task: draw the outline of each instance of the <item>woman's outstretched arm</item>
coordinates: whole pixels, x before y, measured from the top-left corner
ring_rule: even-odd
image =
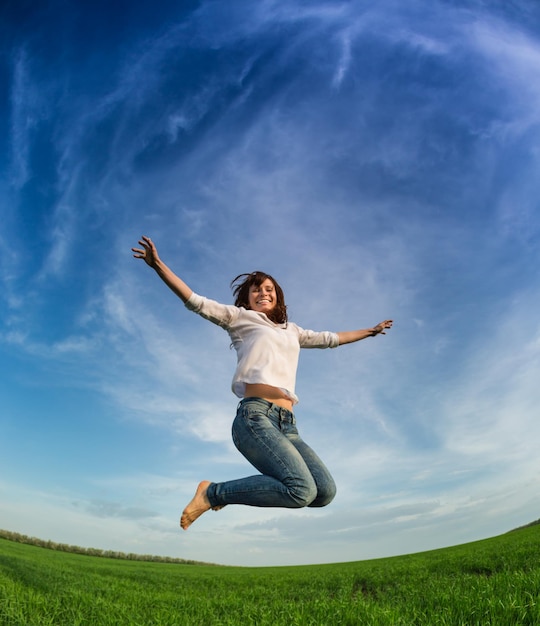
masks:
[[[392,324],[392,320],[386,320],[371,328],[338,332],[337,334],[339,338],[339,345],[342,345],[359,341],[368,337],[372,337],[381,334],[386,334],[385,330],[391,328]]]
[[[150,267],[154,269],[159,276],[172,291],[185,303],[189,298],[193,292],[186,284],[183,280],[178,277],[159,257],[156,247],[149,237],[143,236],[139,242],[142,248],[132,248],[134,258],[142,258]]]

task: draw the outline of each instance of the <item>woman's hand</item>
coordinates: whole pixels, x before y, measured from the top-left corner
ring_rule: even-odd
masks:
[[[191,297],[192,292],[191,288],[187,286],[185,282],[181,279],[161,260],[158,254],[157,249],[149,237],[143,236],[139,242],[142,248],[132,248],[133,256],[144,260],[148,266],[154,269],[159,276],[176,295],[181,298],[184,303]]]
[[[386,334],[385,330],[391,328],[392,326],[393,321],[391,320],[386,320],[382,322],[373,327],[372,332],[372,336],[376,336],[378,334]]]
[[[141,258],[151,267],[155,269],[160,259],[157,250],[154,244],[149,237],[143,236],[138,242],[143,248],[132,248],[134,258]]]

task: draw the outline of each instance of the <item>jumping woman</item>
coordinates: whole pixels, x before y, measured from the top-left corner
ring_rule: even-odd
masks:
[[[300,348],[332,348],[382,334],[392,326],[392,320],[386,320],[371,328],[334,333],[306,330],[289,321],[282,289],[273,277],[260,271],[238,275],[231,283],[235,305],[222,304],[197,294],[160,259],[156,247],[149,237],[143,236],[139,242],[140,248],[132,248],[135,258],[143,259],[184,303],[187,308],[226,330],[237,353],[237,364],[232,383],[232,392],[241,399],[232,427],[232,437],[237,448],[260,474],[224,482],[200,481],[194,496],[182,513],[180,524],[185,531],[198,517],[210,509],[218,510],[229,504],[240,504],[261,507],[277,507],[294,508],[327,506],[335,497],[336,487],[331,474],[316,454],[299,436],[292,407],[299,401],[294,391]]]

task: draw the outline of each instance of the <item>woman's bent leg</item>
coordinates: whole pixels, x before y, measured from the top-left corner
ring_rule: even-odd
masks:
[[[233,439],[238,449],[261,474],[221,483],[213,483],[208,487],[207,496],[212,507],[228,504],[242,504],[261,507],[274,507],[297,508],[311,504],[317,496],[317,488],[311,472],[301,454],[283,431],[287,431],[287,420],[295,419],[292,413],[261,399],[249,399],[241,402],[233,425]]]
[[[334,498],[336,494],[336,487],[334,479],[325,465],[322,461],[309,445],[304,442],[298,434],[292,434],[289,439],[300,453],[306,464],[315,482],[317,490],[316,498],[307,506],[312,507],[323,507],[329,504]]]

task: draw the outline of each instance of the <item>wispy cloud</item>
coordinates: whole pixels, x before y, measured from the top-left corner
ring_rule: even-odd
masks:
[[[19,50],[13,61],[13,86],[11,98],[11,182],[16,188],[20,188],[27,180],[30,174],[28,165],[30,145],[29,133],[37,121],[35,94],[29,89],[27,71],[27,56],[24,50]]]
[[[514,123],[520,122],[517,128],[522,130],[538,121],[538,102],[540,95],[539,81],[540,71],[540,47],[537,40],[517,27],[499,20],[486,19],[475,23],[472,27],[470,45],[487,61],[486,70],[499,89],[503,88],[506,92],[506,105],[512,115]]]

